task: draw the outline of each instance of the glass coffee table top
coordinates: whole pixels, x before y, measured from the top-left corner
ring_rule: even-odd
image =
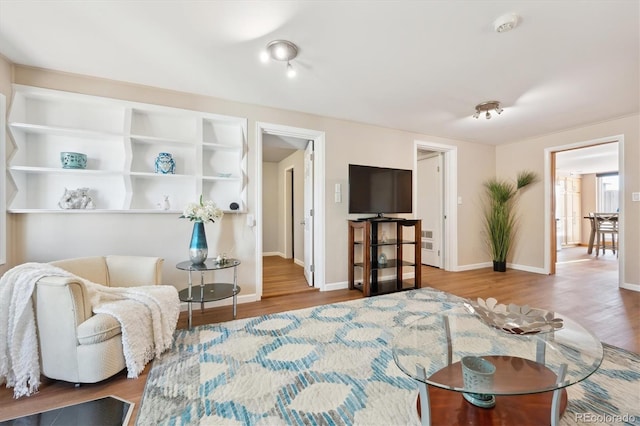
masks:
[[[436,315],[430,315],[409,324],[395,338],[392,345],[393,357],[398,367],[406,374],[415,379],[436,387],[461,392],[470,392],[497,395],[518,395],[552,391],[574,384],[586,378],[598,369],[603,359],[603,348],[601,342],[590,332],[571,319],[556,313],[555,317],[563,319],[563,327],[555,331],[526,335],[514,335],[487,325],[462,305]],[[465,387],[460,360],[465,356],[482,357],[496,366],[493,382],[479,388],[477,383],[473,388]],[[417,365],[423,366],[425,372],[424,376],[418,372]],[[564,377],[558,382],[557,376]]]

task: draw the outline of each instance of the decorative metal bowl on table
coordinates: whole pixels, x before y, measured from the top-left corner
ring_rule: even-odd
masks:
[[[527,305],[520,306],[513,304],[498,304],[496,299],[492,298],[484,299],[478,298],[476,302],[464,303],[468,311],[475,314],[484,322],[490,326],[511,334],[525,335],[530,334],[545,333],[561,329],[563,326],[563,322],[562,318],[556,318],[554,312],[547,311],[542,309],[532,308]]]

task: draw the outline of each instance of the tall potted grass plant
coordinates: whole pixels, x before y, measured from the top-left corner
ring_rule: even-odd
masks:
[[[523,171],[518,174],[515,183],[504,179],[492,178],[484,182],[485,193],[484,214],[484,227],[487,245],[493,260],[494,271],[505,272],[507,257],[512,246],[516,232],[517,218],[516,212],[517,202],[520,190],[537,181],[537,174],[530,171]]]

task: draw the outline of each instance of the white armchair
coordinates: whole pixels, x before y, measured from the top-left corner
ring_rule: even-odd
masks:
[[[93,314],[87,290],[82,281],[70,277],[46,276],[36,282],[34,297],[42,374],[48,378],[76,383],[94,383],[106,379],[126,368],[122,345],[120,323],[113,317],[106,314]],[[96,256],[56,261],[51,264],[95,283],[113,287],[128,287],[160,284],[163,259],[155,257],[129,256]]]

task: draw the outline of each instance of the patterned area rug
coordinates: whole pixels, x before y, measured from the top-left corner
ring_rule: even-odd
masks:
[[[396,333],[404,326],[428,313],[443,311],[459,304],[462,299],[440,291],[427,288],[357,300],[177,331],[173,348],[155,361],[148,377],[136,425],[185,424],[268,425],[416,425],[420,423],[416,410],[417,384],[399,370],[393,361],[391,343]],[[586,380],[568,388],[569,404],[560,424],[611,424],[640,425],[640,356],[605,344],[605,358],[599,370]]]

